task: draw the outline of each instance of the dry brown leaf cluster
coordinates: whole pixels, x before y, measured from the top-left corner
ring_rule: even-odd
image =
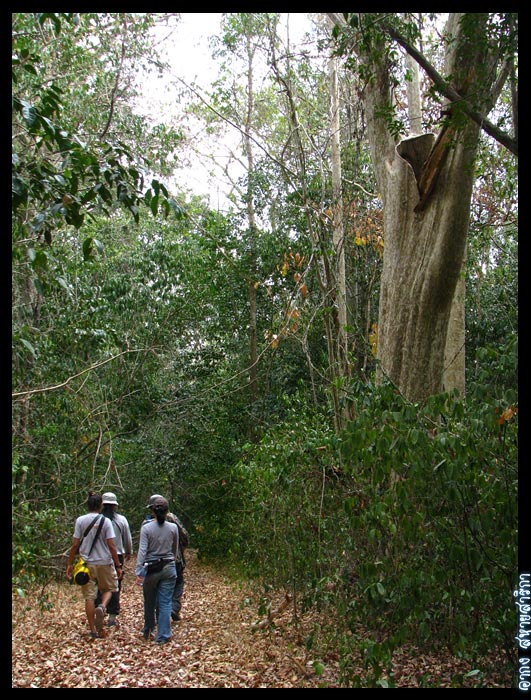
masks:
[[[246,590],[227,578],[216,569],[197,560],[194,552],[188,552],[182,621],[172,623],[172,642],[162,647],[142,639],[143,608],[142,591],[135,585],[133,563],[126,567],[122,591],[119,626],[108,629],[106,639],[90,640],[80,591],[76,586],[58,585],[53,589],[56,598],[54,611],[41,611],[34,600],[13,600],[12,688],[135,688],[164,687],[208,688],[344,688],[338,682],[338,660],[335,654],[316,656],[304,645],[304,639],[317,620],[317,612],[312,612],[298,617],[298,626],[292,625],[293,610],[281,593],[271,601],[271,609],[277,612],[271,625],[259,625],[263,618],[258,615],[258,597],[250,588]],[[461,661],[459,669],[456,661],[406,655],[396,667],[394,681],[398,687],[417,687],[416,676],[426,671],[433,677],[435,663],[441,678],[440,687],[451,687],[451,676],[458,671],[465,673],[470,669]],[[493,679],[489,687],[505,687]]]

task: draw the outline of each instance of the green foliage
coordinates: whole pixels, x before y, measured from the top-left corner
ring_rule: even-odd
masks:
[[[432,397],[424,407],[405,402],[390,386],[360,395],[358,416],[348,426],[339,440],[331,434],[327,417],[311,416],[293,401],[288,418],[242,458],[234,472],[242,502],[240,512],[224,515],[235,540],[231,551],[241,559],[249,573],[272,586],[289,588],[304,605],[314,604],[342,622],[336,634],[351,638],[344,664],[345,681],[355,686],[391,684],[393,648],[407,643],[433,649],[444,647],[459,655],[474,658],[502,645],[510,658],[515,615],[510,596],[517,564],[517,410],[506,403],[511,394],[499,394],[497,399],[475,401],[473,390],[466,403],[451,394]],[[362,652],[368,674],[362,679],[353,677],[347,659],[354,643]],[[372,637],[355,638],[359,628]]]
[[[398,141],[400,137],[407,133],[407,129],[403,119],[399,118],[396,106],[388,104],[380,107],[376,110],[376,115],[383,120],[390,134]]]
[[[30,470],[28,466],[21,464],[18,455],[14,452],[12,466],[13,489],[12,494],[12,588],[23,598],[27,590],[37,584],[46,584],[54,577],[54,573],[50,566],[50,560],[56,551],[58,534],[62,533],[63,527],[60,510],[54,507],[46,506],[35,508],[33,504],[24,498],[24,482]],[[47,599],[44,594],[43,600]]]
[[[144,174],[150,163],[135,154],[141,153],[125,128],[126,137],[121,138],[118,129],[110,136],[107,128],[114,113],[114,103],[108,105],[109,114],[107,126],[99,125],[99,138],[95,136],[92,118],[106,119],[99,109],[97,90],[86,89],[102,76],[114,82],[116,78],[113,70],[91,73],[95,64],[100,67],[105,57],[111,67],[114,62],[107,32],[119,31],[116,26],[99,28],[102,17],[95,15],[60,15],[47,13],[38,15],[14,15],[12,74],[14,87],[12,101],[13,124],[12,183],[12,210],[16,224],[17,244],[28,248],[28,255],[41,262],[49,254],[44,247],[36,258],[28,239],[36,246],[42,241],[50,245],[58,229],[68,226],[80,229],[88,216],[110,215],[116,206],[123,207],[138,224],[141,204],[145,202],[155,215],[160,207],[166,213],[183,213],[163,186],[155,178],[146,190],[144,184]],[[133,37],[146,28],[139,14],[129,26],[128,42],[134,43]],[[58,41],[61,51],[54,53],[46,42],[47,33],[35,23],[43,25],[52,23],[55,36],[50,45],[55,46]],[[65,81],[61,75],[69,60],[68,71],[77,72],[75,80]],[[99,51],[83,51],[86,43],[99,47]],[[47,74],[57,61],[56,72],[51,77]],[[71,118],[79,108],[78,120]]]
[[[170,168],[167,156],[180,141],[179,130],[159,124],[152,131],[123,104],[104,144],[97,138],[106,124],[108,97],[116,81],[121,40],[131,40],[136,57],[142,56],[148,17],[131,24],[129,15],[16,15],[13,55],[13,429],[13,587],[23,594],[31,585],[46,583],[57,568],[50,565],[67,550],[75,517],[83,509],[88,488],[117,491],[136,538],[149,494],[163,492],[184,520],[200,556],[234,564],[263,583],[265,600],[269,587],[288,588],[297,612],[316,605],[322,622],[306,642],[309,649],[323,629],[338,654],[345,685],[391,687],[394,648],[406,643],[433,648],[443,645],[459,655],[475,656],[504,644],[511,655],[515,623],[511,594],[516,563],[517,349],[517,289],[516,172],[483,151],[467,261],[467,399],[435,395],[424,406],[408,404],[390,385],[375,389],[370,382],[374,363],[366,336],[375,318],[381,262],[381,212],[358,114],[345,130],[357,136],[343,146],[344,202],[350,236],[346,244],[351,313],[352,379],[334,381],[355,417],[338,436],[328,406],[330,360],[322,323],[333,307],[330,293],[320,297],[317,259],[330,260],[331,188],[321,165],[330,137],[323,125],[328,104],[324,80],[303,57],[285,73],[299,98],[300,134],[309,141],[304,186],[292,177],[299,161],[289,117],[279,100],[286,92],[266,85],[256,104],[254,123],[277,159],[256,157],[252,174],[242,180],[242,205],[252,200],[261,228],[250,231],[244,215],[221,216],[195,201],[184,209],[155,175],[144,188],[145,167],[135,154],[158,149],[159,171]],[[249,14],[224,18],[226,57],[260,28],[262,41],[277,18]],[[249,392],[249,283],[256,288],[257,400]],[[382,115],[398,136],[401,114],[386,109]],[[233,114],[226,89],[215,104],[220,113]],[[352,658],[360,652],[366,667],[363,675],[353,673]],[[414,25],[406,18],[400,29],[413,41]],[[250,427],[261,437],[257,445],[249,441]],[[316,238],[307,234],[311,220]]]

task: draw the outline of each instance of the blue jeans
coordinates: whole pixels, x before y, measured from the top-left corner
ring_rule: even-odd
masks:
[[[172,599],[177,575],[175,561],[167,564],[163,567],[162,571],[146,575],[143,586],[144,604],[144,624],[143,633],[147,633],[155,629],[156,620],[155,617],[155,611],[157,608],[157,633],[156,640],[157,642],[171,639],[171,623]]]

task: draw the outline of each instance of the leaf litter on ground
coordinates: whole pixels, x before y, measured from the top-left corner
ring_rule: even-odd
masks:
[[[217,568],[198,560],[195,551],[188,551],[182,619],[172,623],[172,642],[162,647],[142,639],[143,609],[142,589],[135,584],[133,560],[126,567],[122,586],[121,609],[116,627],[106,628],[105,639],[90,639],[80,589],[67,583],[50,584],[52,610],[41,610],[35,596],[13,598],[12,621],[12,688],[140,688],[163,687],[206,688],[330,688],[349,687],[340,684],[338,653],[310,650],[305,642],[321,624],[316,610],[298,614],[296,625],[288,596],[280,592],[270,598],[270,620],[259,614],[261,595],[251,586],[235,582]],[[488,659],[484,670],[475,674],[474,669],[462,659],[417,654],[414,650],[401,650],[395,658],[392,681],[396,687],[418,687],[421,676],[430,678],[431,687],[476,687],[479,680],[483,687],[510,687],[503,679],[488,676]],[[363,663],[352,658],[351,674],[364,676]],[[457,675],[463,681],[461,686],[455,685]]]

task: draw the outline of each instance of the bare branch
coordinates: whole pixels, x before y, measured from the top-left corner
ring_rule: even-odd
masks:
[[[71,381],[108,363],[128,353],[139,353],[148,352],[148,350],[142,349],[137,350],[126,350],[103,361],[87,368],[56,385],[31,390],[22,392],[16,392],[12,393],[12,399],[20,397],[27,398],[35,394],[48,392],[63,388],[68,385]]]

